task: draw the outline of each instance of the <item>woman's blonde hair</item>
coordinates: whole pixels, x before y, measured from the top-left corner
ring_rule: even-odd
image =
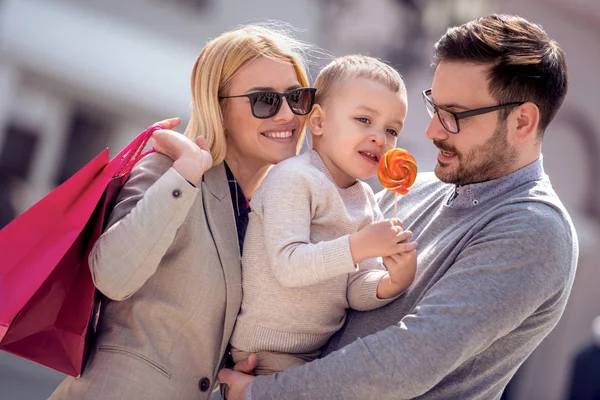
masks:
[[[282,25],[271,23],[267,25],[257,24],[246,25],[222,34],[208,43],[199,54],[192,71],[191,84],[193,106],[190,119],[184,135],[193,140],[199,135],[204,135],[213,158],[213,166],[223,162],[227,151],[223,109],[218,96],[223,96],[233,79],[243,66],[259,57],[266,57],[271,59],[290,63],[295,70],[299,84],[303,87],[309,87],[309,80],[306,68],[305,52],[308,45],[292,37],[287,29]],[[299,151],[305,132],[305,126],[303,126],[298,144]]]

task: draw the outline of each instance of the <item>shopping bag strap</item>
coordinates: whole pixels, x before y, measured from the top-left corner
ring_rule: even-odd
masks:
[[[121,161],[121,165],[113,177],[122,177],[122,184],[126,181],[134,165],[142,158],[155,151],[154,147],[144,153],[143,150],[153,134],[156,130],[163,129],[159,124],[154,124],[142,132],[119,153],[115,158]]]

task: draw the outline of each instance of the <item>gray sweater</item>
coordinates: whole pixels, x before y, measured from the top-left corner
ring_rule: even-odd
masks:
[[[247,352],[269,351],[291,353],[307,353],[319,350],[344,323],[347,308],[370,310],[387,304],[394,299],[377,299],[377,285],[386,272],[383,264],[375,258],[364,260],[356,270],[350,250],[349,234],[382,217],[371,188],[365,183],[358,181],[349,188],[338,188],[318,153],[312,150],[286,160],[272,168],[252,198],[248,229],[245,238],[242,265],[243,300],[231,341],[232,346]]]
[[[256,379],[251,387],[251,400],[274,399],[499,399],[504,387],[520,365],[557,323],[565,307],[574,278],[578,253],[576,233],[569,217],[538,160],[524,168],[498,180],[463,187],[455,195],[455,186],[441,183],[433,174],[420,174],[409,194],[400,199],[398,210],[400,217],[419,243],[417,275],[413,285],[397,300],[385,307],[369,312],[350,312],[345,325],[330,341],[327,356],[296,369]],[[393,210],[393,194],[385,193],[379,198],[384,215],[389,217]]]

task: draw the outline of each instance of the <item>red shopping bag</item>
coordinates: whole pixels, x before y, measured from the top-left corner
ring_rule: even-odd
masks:
[[[2,229],[0,235],[0,349],[70,375],[79,377],[83,368],[94,322],[96,292],[88,263],[89,252],[101,233],[108,213],[114,204],[117,195],[135,163],[143,156],[142,152],[153,132],[161,127],[154,125],[141,133],[115,157],[109,161],[108,148],[70,178]]]

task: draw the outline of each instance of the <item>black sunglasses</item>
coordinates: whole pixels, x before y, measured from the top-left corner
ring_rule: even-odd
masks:
[[[234,96],[223,96],[218,99],[246,97],[250,100],[250,104],[252,113],[255,118],[264,119],[272,117],[278,113],[283,102],[283,97],[285,97],[292,112],[297,115],[306,115],[311,111],[314,104],[316,88],[299,88],[283,93],[273,92],[269,91],[261,92],[255,92],[247,94]]]
[[[433,118],[433,115],[437,113],[441,125],[449,132],[455,134],[459,132],[460,130],[459,120],[470,117],[484,114],[510,107],[515,107],[523,104],[526,102],[515,102],[502,104],[494,106],[486,107],[460,112],[454,112],[445,108],[435,104],[431,97],[431,89],[427,89],[422,92],[423,97],[427,111],[430,117]]]

